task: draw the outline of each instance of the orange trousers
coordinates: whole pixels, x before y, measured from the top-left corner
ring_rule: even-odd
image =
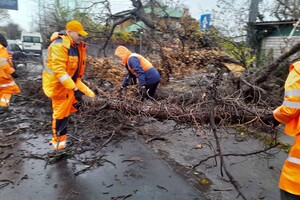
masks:
[[[9,105],[10,100],[11,96],[11,94],[4,93],[0,93],[0,106],[3,107],[8,107]]]
[[[75,99],[74,95],[70,95],[67,99],[60,100],[52,99],[52,107],[53,111],[52,120],[52,127],[53,137],[51,141],[52,145],[53,145],[55,150],[65,148],[67,139],[66,133],[67,135],[67,130],[68,118],[70,114],[77,111],[77,108],[73,107],[79,102]]]

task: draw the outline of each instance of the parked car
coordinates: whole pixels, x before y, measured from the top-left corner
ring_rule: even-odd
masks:
[[[12,58],[12,62],[15,68],[17,68],[18,64],[24,64],[26,66],[28,61],[28,57],[25,53],[18,45],[16,41],[12,40],[7,40],[8,44],[7,48],[8,52]]]
[[[24,52],[33,54],[34,55],[37,57],[42,57],[42,42],[43,42],[41,34],[38,32],[27,32],[23,31],[22,30],[21,35],[22,48]]]

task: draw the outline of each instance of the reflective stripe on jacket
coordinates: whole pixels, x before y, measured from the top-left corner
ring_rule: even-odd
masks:
[[[133,68],[131,63],[130,62],[130,58],[133,57],[137,57],[140,63],[141,67],[144,72],[148,70],[154,66],[146,59],[141,55],[134,53],[132,53],[128,58],[127,64],[128,68],[132,74],[134,74],[137,78],[138,76],[138,75],[134,69]]]
[[[133,75],[138,78],[140,86],[141,85],[145,85],[149,84],[149,81],[152,81],[151,85],[153,82],[157,82],[157,80],[153,81],[146,77],[147,76],[151,76],[152,72],[152,70],[150,74],[147,72],[151,70],[148,69],[154,69],[154,68],[150,62],[142,56],[138,54],[134,53],[132,53],[128,58],[127,65],[128,69],[132,75],[133,73]],[[155,77],[154,77],[155,79],[157,78]],[[159,76],[158,78],[160,78]]]
[[[74,44],[71,38],[67,35],[57,35],[57,37],[48,48],[48,59],[47,64],[43,72],[43,89],[45,94],[49,97],[53,99],[65,99],[69,97],[73,91],[76,86],[76,81],[80,81],[84,73],[85,68],[86,50],[86,44],[83,42],[79,45]]]
[[[153,67],[151,63],[145,59],[145,61],[149,63],[147,64],[148,63],[141,64],[143,59],[144,58],[140,58],[140,59],[136,56],[132,56],[128,58],[128,63],[126,66],[128,70],[128,73],[124,78],[122,85],[122,87],[126,87],[129,83],[130,82],[134,82],[132,83],[136,84],[136,78],[138,78],[139,82],[139,84],[145,86],[155,84],[160,82],[160,75],[157,69]]]
[[[299,121],[300,109],[300,62],[296,62],[290,66],[290,70],[289,74],[285,83],[285,89],[284,100],[281,106],[280,106],[273,111],[274,117],[280,122],[285,123],[285,133],[291,136],[296,137],[294,143],[289,153],[289,156],[285,162],[283,166],[279,184],[279,187],[283,190],[296,195],[300,195],[300,133],[300,125]]]
[[[289,74],[285,83],[285,94],[283,104],[274,110],[273,113],[274,117],[280,122],[286,124],[285,129],[285,133],[289,135],[293,136],[297,135],[300,131],[300,125],[299,121],[300,111],[300,62],[296,62],[290,66],[290,70]]]
[[[139,80],[139,84],[142,85],[148,85],[158,83],[160,80],[160,75],[158,71],[153,66],[149,61],[139,54],[133,53],[125,47],[123,46],[119,46],[116,48],[115,55],[119,57],[120,57],[122,61],[121,64],[128,69],[129,72],[125,77],[122,84],[122,87],[127,87],[128,83],[131,78],[138,78]]]
[[[295,136],[295,140],[293,145],[289,153],[289,157],[288,157],[283,166],[282,171],[280,178],[279,187],[283,190],[288,192],[292,194],[299,195],[300,197],[300,134],[299,134]]]
[[[20,92],[20,90],[16,83],[14,81],[12,76],[11,75],[15,70],[12,66],[11,60],[7,50],[4,46],[0,44],[0,93],[13,94],[21,93]]]

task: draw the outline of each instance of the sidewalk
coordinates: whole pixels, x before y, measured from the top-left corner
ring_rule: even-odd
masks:
[[[285,125],[281,124],[278,131],[278,138],[279,142],[285,145],[293,145],[294,141],[294,137],[288,135],[284,133],[284,126]]]

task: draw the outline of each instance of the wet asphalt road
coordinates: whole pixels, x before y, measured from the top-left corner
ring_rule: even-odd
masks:
[[[50,151],[48,144],[51,135],[28,135],[18,134],[25,141],[15,145],[5,153],[0,152],[0,200],[25,200],[38,199],[51,200],[60,199],[81,200],[98,199],[102,200],[111,199],[146,200],[151,199],[164,200],[175,199],[186,200],[207,199],[198,191],[199,187],[194,188],[202,179],[195,179],[192,187],[160,157],[165,155],[156,154],[140,140],[133,137],[127,140],[117,144],[110,143],[103,153],[109,162],[104,162],[103,165],[75,177],[74,172],[86,166],[77,166],[78,162],[71,159],[60,161],[45,168],[45,160],[24,158],[20,163],[17,159],[10,163],[2,160],[11,150],[13,154],[11,157],[29,152],[33,153],[44,154]],[[274,148],[271,158],[264,155],[226,159],[230,171],[242,186],[242,190],[249,199],[266,199],[270,200],[279,199],[278,181],[282,165],[287,156],[286,152]],[[211,149],[205,146],[199,150],[194,147],[199,144],[205,144],[205,139],[196,134],[191,130],[181,131],[177,134],[170,132],[175,122],[162,124],[158,122],[149,124],[154,132],[161,132],[164,137],[168,138],[168,142],[162,141],[153,142],[151,146],[155,151],[164,152],[166,157],[183,166],[189,166],[212,154]],[[203,172],[207,175],[206,179],[213,183],[210,189],[216,193],[219,198],[211,198],[229,200],[238,198],[230,183],[221,179],[219,167],[212,162],[199,167],[199,173]],[[225,135],[223,132],[222,145],[225,151],[232,152],[252,152],[262,148],[260,142],[250,137],[242,136],[240,141],[235,141],[235,134]],[[42,70],[42,65],[29,65],[25,68],[33,78],[39,78]],[[18,125],[26,127],[31,125],[25,122]],[[0,126],[0,135],[6,135],[2,131]],[[216,196],[216,194],[210,196],[206,193],[207,197]],[[178,172],[178,167],[173,168]]]
[[[60,199],[64,200],[68,199],[73,200],[104,200],[117,199],[140,200],[202,200],[206,199],[202,194],[186,182],[181,176],[177,174],[156,154],[138,138],[131,138],[116,144],[109,145],[105,152],[105,159],[109,161],[98,167],[77,176],[74,175],[73,165],[72,160],[62,160],[45,168],[45,160],[25,159],[21,164],[13,165],[9,168],[4,169],[0,175],[0,180],[14,180],[16,182],[0,189],[0,200],[51,200]],[[45,151],[50,148],[45,144],[39,147],[32,144],[47,140],[44,136],[39,136],[31,139],[24,144],[18,144],[19,152],[23,149],[28,149],[28,145],[35,146],[37,152]]]
[[[17,142],[11,150],[12,154],[9,160],[1,159],[0,172],[0,200],[106,200],[117,199],[140,200],[200,200],[207,199],[199,191],[184,180],[182,176],[173,171],[168,164],[143,143],[145,142],[135,137],[134,137],[116,144],[109,144],[103,153],[109,162],[104,162],[103,165],[76,176],[74,174],[74,168],[76,161],[71,159],[63,160],[48,166],[44,160],[29,158],[17,159],[20,157],[11,158],[15,156],[24,156],[29,153],[42,155],[52,150],[48,145],[50,135],[40,135],[18,135],[16,141]],[[42,71],[43,66],[34,62],[25,66],[18,66],[18,70],[25,70],[34,77],[39,77]],[[0,158],[3,158],[10,150],[1,152]],[[5,131],[0,130],[1,134],[5,135]],[[30,124],[25,124],[25,126],[30,126]]]

